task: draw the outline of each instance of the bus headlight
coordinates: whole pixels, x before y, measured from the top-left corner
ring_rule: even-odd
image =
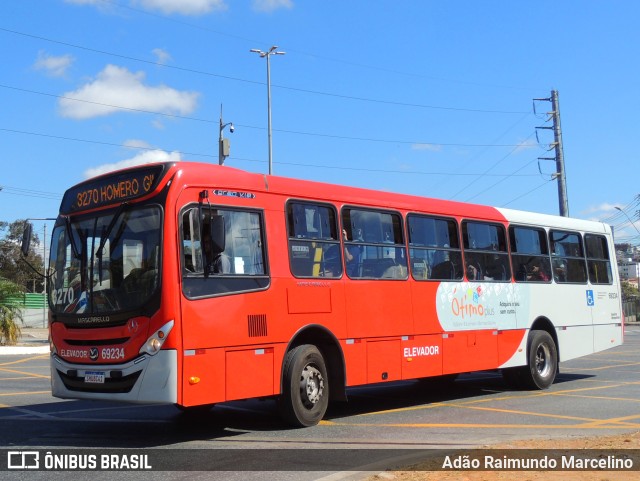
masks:
[[[174,320],[168,322],[150,336],[140,349],[139,353],[146,353],[152,355],[156,354],[161,348],[163,344],[167,338],[170,332],[174,325]]]

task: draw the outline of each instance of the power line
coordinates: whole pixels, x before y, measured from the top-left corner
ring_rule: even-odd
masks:
[[[524,165],[512,173],[506,176],[505,177],[472,196],[466,199],[465,198],[465,202],[469,202],[473,199],[492,189],[499,184],[509,178],[515,176],[519,176],[516,174],[536,161],[536,159],[534,159]],[[482,176],[490,175],[485,172]]]
[[[58,200],[62,198],[62,194],[60,194],[49,192],[13,187],[5,185],[0,185],[0,195],[7,194],[23,196],[42,198],[49,199],[54,199]]]
[[[605,222],[609,223],[620,218],[624,217],[624,213],[622,211],[626,212],[626,211],[634,208],[640,206],[640,195],[637,196],[625,206],[621,207],[621,211],[616,209],[612,214],[602,219],[601,218],[601,222]]]
[[[480,175],[477,177],[481,177],[487,174],[499,164],[505,160],[520,148],[522,148],[525,143],[534,135],[532,133],[520,143],[512,147],[515,147],[504,156],[493,164],[488,168]],[[473,183],[473,181],[463,187],[451,197],[452,199],[461,193],[467,190]],[[474,198],[489,189],[486,189],[466,200],[468,201]],[[492,188],[493,186],[488,187]]]
[[[537,90],[530,87],[526,87],[510,86],[456,79],[438,77],[386,68],[379,65],[369,65],[303,51],[293,48],[287,47],[288,52],[304,55],[309,57],[341,64],[377,71],[412,77],[421,78],[450,83],[454,82],[466,85],[473,85],[487,87],[524,90],[530,91]],[[100,0],[101,2],[163,20],[203,31],[253,44],[271,44],[272,40],[267,41],[263,40],[252,39],[188,22],[164,15],[137,8],[119,3],[112,0]]]
[[[0,31],[74,48],[104,55],[111,56],[128,60],[189,73],[208,76],[239,82],[256,85],[265,85],[265,82],[250,80],[232,76],[219,74],[191,68],[176,66],[107,51],[83,46],[67,42],[56,40],[41,36],[13,30],[0,27]],[[272,84],[272,87],[297,92],[349,100],[398,106],[451,111],[500,114],[528,114],[532,113],[528,111],[516,111],[464,108],[432,105],[393,101],[388,100],[346,95],[300,88],[282,85]]]
[[[632,228],[636,230],[636,232],[638,232],[637,228],[633,220],[631,219],[627,219],[620,223],[613,225],[613,229],[623,230],[628,228]],[[640,233],[634,235],[636,235],[636,236],[640,235]]]
[[[23,131],[14,129],[0,128],[1,131],[18,134],[37,136],[59,140],[87,143],[115,147],[151,151],[161,150],[167,152],[174,151],[189,156],[195,156],[211,158],[218,158],[217,155],[181,151],[178,149],[170,149],[154,147],[134,146],[103,141],[77,138],[35,132]],[[337,166],[302,163],[282,162],[277,162],[278,164],[294,166],[342,170],[369,172],[402,174],[415,175],[435,175],[458,176],[476,176],[481,175],[476,173],[444,172],[433,172],[377,169]],[[492,177],[504,177],[508,178],[517,175],[514,173],[509,174],[483,174]],[[231,159],[250,162],[267,162],[262,160],[231,157]],[[521,174],[520,177],[537,177],[537,174]]]
[[[508,134],[525,119],[527,115],[523,115],[491,142],[493,143],[497,143],[504,137]],[[488,148],[484,148],[470,157],[464,164],[464,166],[461,170],[466,170],[467,167],[472,165],[472,163],[475,163],[476,159],[480,159],[488,150]],[[430,190],[433,190],[437,188],[442,189],[444,185],[448,184],[448,179],[444,179],[435,184],[431,186]]]
[[[384,143],[414,145],[429,145],[461,147],[517,147],[522,146],[522,143],[516,144],[475,144],[414,141],[387,139],[347,136],[332,134],[299,131],[283,129],[272,129],[275,131],[282,133],[346,140]],[[26,89],[8,85],[0,84],[0,88],[4,88],[27,93],[84,103],[139,113],[143,113],[168,117],[178,119],[217,124],[219,120],[193,117],[128,107],[92,101],[66,96]],[[262,130],[266,130],[266,127],[261,127],[243,124],[235,123],[237,127]]]
[[[195,121],[209,123],[218,123],[218,120],[209,119],[186,116],[136,108],[128,107],[76,98],[63,95],[49,93],[8,85],[0,84],[0,88],[4,88],[27,93],[50,97],[58,99],[67,100],[95,105],[129,111],[139,113],[143,113],[168,117],[178,119]],[[260,127],[244,126],[246,128],[260,128]]]
[[[505,207],[510,204],[530,194],[547,185],[548,183],[553,181],[555,179],[551,179],[546,181],[542,184],[521,195],[502,205],[502,207]]]

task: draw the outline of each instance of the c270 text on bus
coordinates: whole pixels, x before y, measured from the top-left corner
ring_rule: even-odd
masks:
[[[148,193],[153,185],[154,177],[153,173],[144,176],[141,182],[136,178],[121,181],[116,183],[112,183],[95,188],[85,190],[77,193],[76,200],[76,206],[79,208],[85,208],[109,202],[128,199],[141,193]]]

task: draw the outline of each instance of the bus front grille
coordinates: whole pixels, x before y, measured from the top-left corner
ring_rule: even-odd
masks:
[[[142,371],[138,371],[123,377],[117,377],[105,378],[104,384],[100,383],[86,383],[83,376],[73,376],[58,370],[57,371],[59,376],[67,389],[71,391],[82,392],[109,393],[127,393],[131,391]]]
[[[130,337],[125,337],[121,338],[117,338],[98,340],[87,340],[67,339],[63,339],[66,344],[74,346],[95,346],[116,345],[123,344],[129,341]]]

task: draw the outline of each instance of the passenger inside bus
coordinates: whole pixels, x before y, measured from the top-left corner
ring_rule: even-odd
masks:
[[[155,291],[158,284],[158,271],[152,261],[143,259],[139,267],[134,267],[123,280],[121,287],[121,291],[124,295],[119,302],[125,307],[132,307],[136,305],[142,300],[146,299]]]
[[[479,267],[471,264],[470,264],[468,265],[467,266],[467,276],[468,280],[480,280],[482,276],[481,276]]]
[[[231,272],[231,263],[229,257],[223,252],[215,252],[207,229],[205,228],[203,238],[203,246],[205,258],[205,268],[204,270],[206,278],[210,274],[227,274]]]
[[[567,282],[568,278],[567,277],[567,266],[565,260],[561,258],[552,259],[554,274],[554,279],[558,282]]]
[[[487,280],[493,280],[502,281],[507,280],[507,270],[503,262],[506,259],[502,256],[495,254],[497,255],[487,255],[486,257],[484,279]]]
[[[351,277],[355,277],[359,276],[360,267],[361,247],[357,246],[349,247],[345,246],[344,249],[345,255],[345,259],[347,266],[347,274]],[[343,239],[346,243],[349,241],[346,229],[343,229],[342,233],[343,235]]]
[[[527,280],[532,281],[543,281],[545,282],[550,280],[549,276],[544,269],[542,265],[534,264],[531,270],[527,275]]]
[[[341,259],[340,258],[338,245],[330,245],[323,251],[322,256],[323,260],[321,268],[317,275],[323,277],[336,278],[342,275]]]

